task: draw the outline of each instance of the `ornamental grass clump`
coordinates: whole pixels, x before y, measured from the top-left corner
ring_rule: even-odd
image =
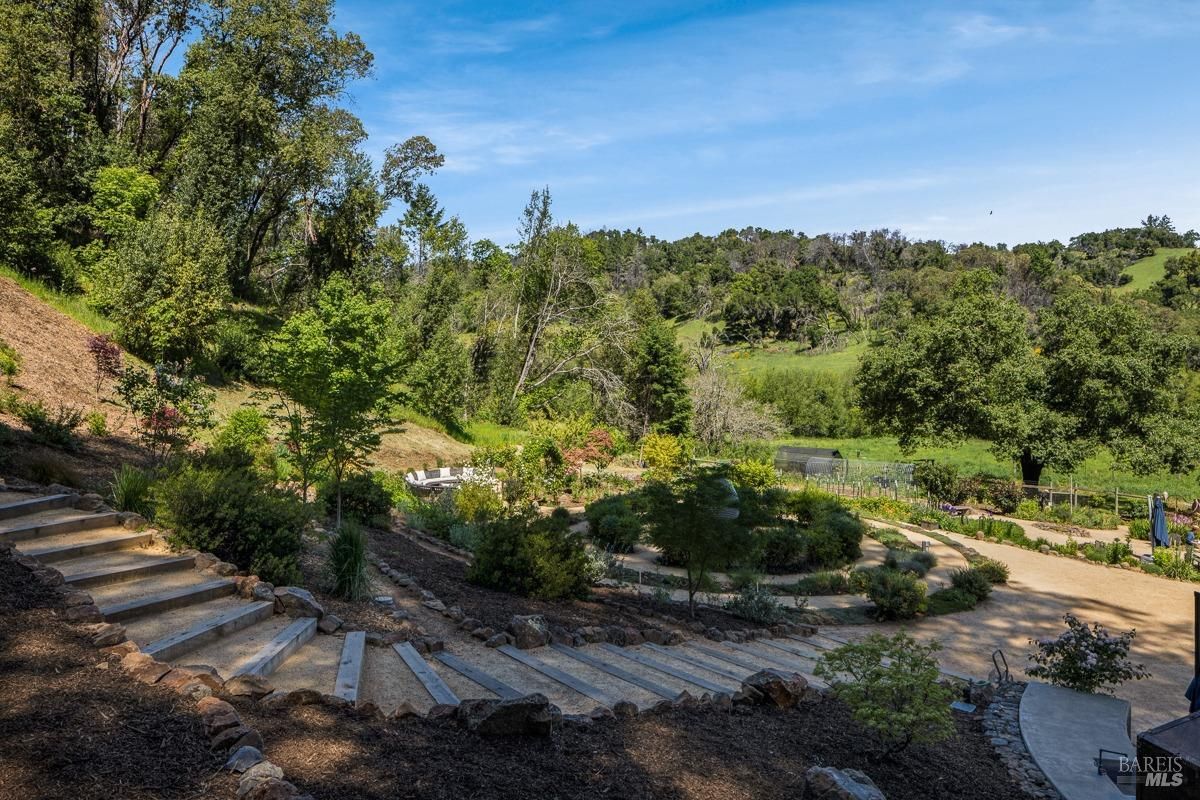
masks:
[[[1052,684],[1088,693],[1112,693],[1112,689],[1126,681],[1142,679],[1151,676],[1142,664],[1133,664],[1128,658],[1131,645],[1136,633],[1133,629],[1114,636],[1098,623],[1087,625],[1068,612],[1064,617],[1068,629],[1053,639],[1030,640],[1037,648],[1028,658],[1035,664],[1026,670],[1029,676],[1046,680]]]

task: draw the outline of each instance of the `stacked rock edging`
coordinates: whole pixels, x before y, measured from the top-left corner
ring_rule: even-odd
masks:
[[[994,692],[991,701],[983,715],[983,729],[1012,778],[1019,784],[1029,797],[1039,800],[1063,800],[1061,795],[1038,766],[1025,745],[1019,722],[1019,710],[1021,697],[1028,685],[1024,682],[1013,681],[1001,683]]]

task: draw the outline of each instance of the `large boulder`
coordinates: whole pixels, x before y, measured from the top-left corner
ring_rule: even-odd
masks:
[[[514,639],[516,647],[523,649],[531,649],[547,645],[549,630],[546,620],[540,615],[530,615],[528,616],[514,616],[510,621],[507,627],[507,631]]]
[[[477,700],[465,702],[458,707],[456,715],[461,724],[469,730],[480,734],[497,736],[520,735],[549,736],[556,721],[562,713],[542,694],[532,694],[518,698],[506,700]]]
[[[767,670],[762,670],[746,678],[742,684],[742,691],[763,704],[772,705],[779,708],[790,708],[802,701],[809,690],[808,682],[803,676],[796,674],[789,675]]]
[[[805,790],[802,796],[807,800],[886,800],[885,796],[867,775],[858,770],[851,769],[841,770],[828,767],[812,767],[805,774]]]
[[[282,586],[274,588],[274,596],[278,606],[282,607],[282,612],[292,617],[314,617],[319,618],[324,615],[323,607],[318,603],[310,592],[298,587]]]

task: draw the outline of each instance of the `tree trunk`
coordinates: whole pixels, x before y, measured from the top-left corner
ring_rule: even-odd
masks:
[[[1030,450],[1027,448],[1022,451],[1020,459],[1020,463],[1022,475],[1022,482],[1025,487],[1026,493],[1036,497],[1036,488],[1039,484],[1040,480],[1040,476],[1044,467],[1044,463],[1040,460],[1033,457]]]

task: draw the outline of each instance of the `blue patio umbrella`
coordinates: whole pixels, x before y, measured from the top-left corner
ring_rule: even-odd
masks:
[[[1165,516],[1165,512],[1161,496],[1156,495],[1153,500],[1150,522],[1151,526],[1151,540],[1153,546],[1169,546],[1169,535]]]

